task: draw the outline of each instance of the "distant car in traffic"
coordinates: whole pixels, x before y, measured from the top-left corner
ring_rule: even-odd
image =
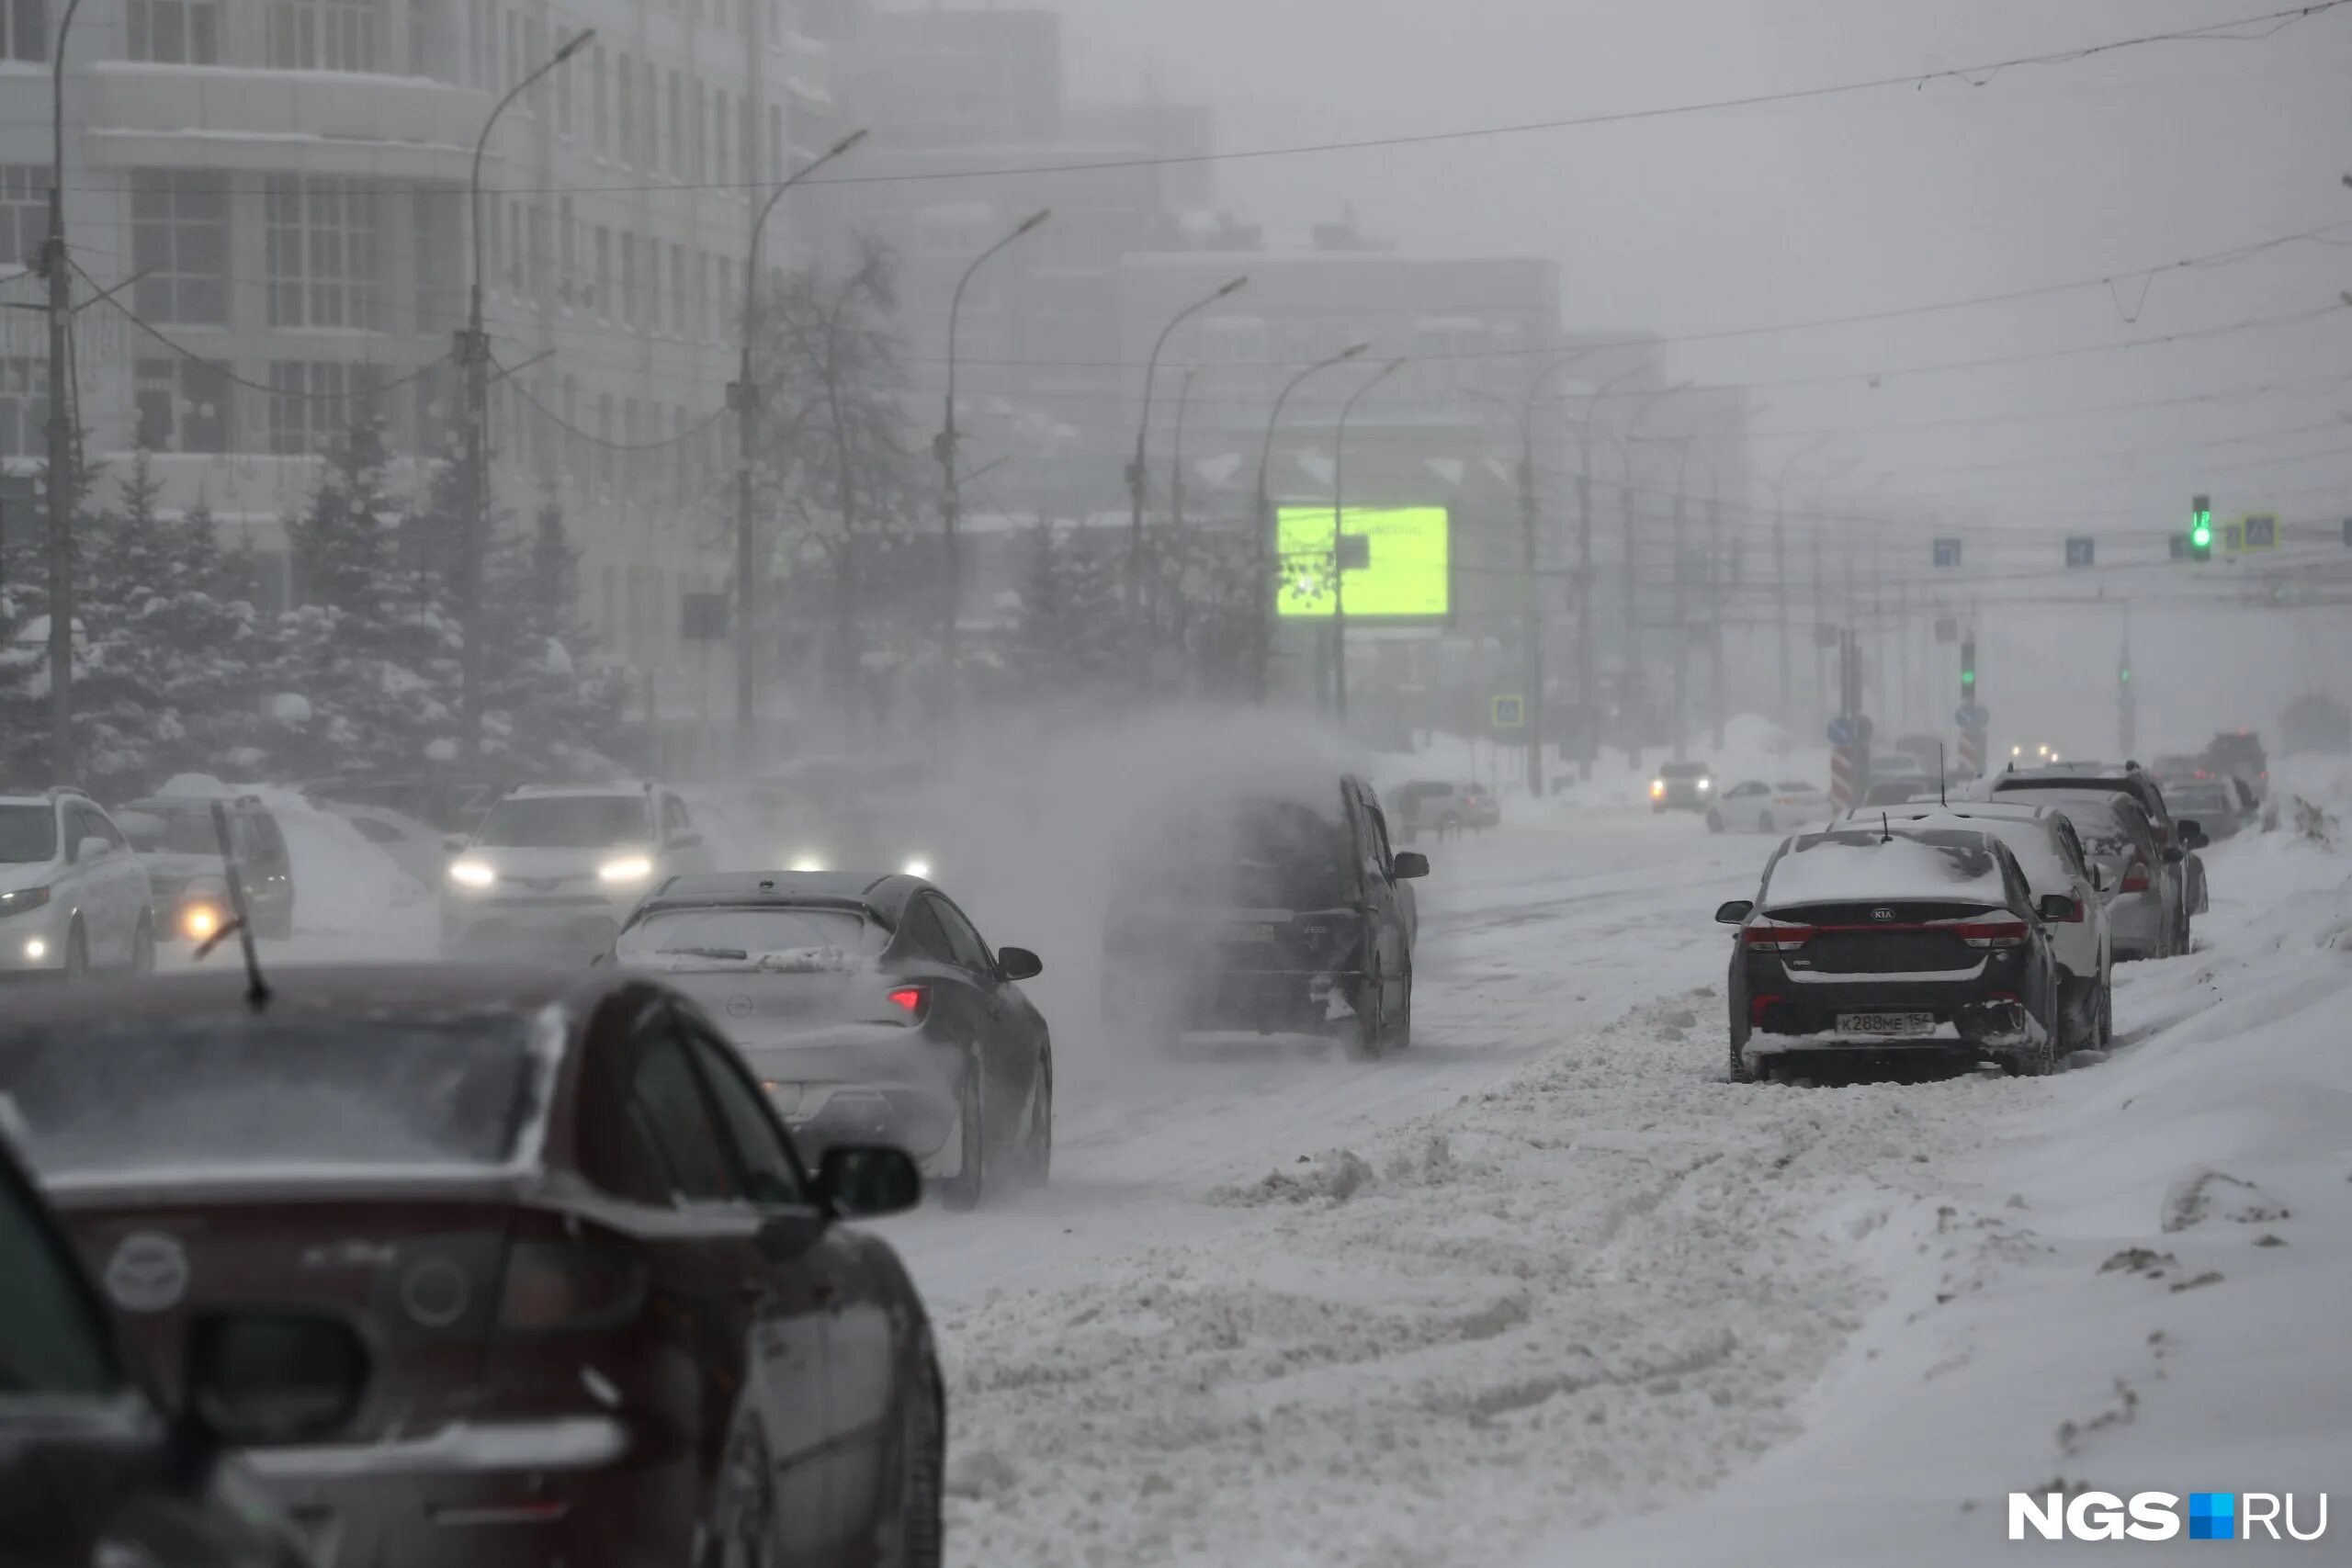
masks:
[[[1977,830],[1999,840],[2015,856],[2039,909],[2049,894],[2060,894],[2072,903],[2069,914],[2044,921],[2060,970],[2062,1051],[2105,1047],[2112,1032],[2112,930],[2103,888],[2104,874],[2090,859],[2072,821],[2053,805],[1962,802],[1948,806],[1928,803],[1893,812],[1855,810],[1839,826],[1860,829],[1891,823],[1894,831],[1914,836],[1926,830]]]
[[[156,930],[148,872],[116,822],[92,798],[72,789],[54,789],[39,795],[0,795],[0,980],[42,978],[80,979],[99,967],[143,975],[154,967]]]
[[[1649,795],[1654,814],[1675,808],[1704,813],[1714,798],[1715,784],[1709,765],[1694,761],[1668,761],[1660,766],[1649,785]]]
[[[1145,825],[1125,856],[1106,916],[1102,980],[1102,1014],[1107,1029],[1165,1044],[1199,1032],[1301,1033],[1338,1038],[1357,1056],[1374,1056],[1410,1044],[1417,905],[1410,883],[1430,872],[1425,855],[1392,849],[1382,807],[1362,780],[1347,774],[1326,792],[1222,798]]]
[[[2204,759],[2208,768],[2244,779],[2255,792],[2258,801],[2267,800],[2269,775],[2267,754],[2258,736],[2246,729],[2217,734],[2205,749]]]
[[[443,953],[453,958],[561,958],[582,963],[605,952],[641,897],[671,876],[710,870],[709,852],[686,804],[677,793],[655,782],[593,786],[523,786],[501,798],[447,866],[442,884]]]
[[[1757,897],[1724,903],[1714,918],[1736,929],[1728,987],[1729,1072],[1737,1082],[1772,1075],[1791,1058],[1917,1054],[1995,1060],[2015,1074],[2051,1072],[2062,1032],[2058,964],[2045,924],[2072,912],[2063,894],[2035,899],[2017,859],[2001,840],[1980,829],[1934,829],[1894,834],[1843,827],[1785,840],[1768,864]]]
[[[2175,784],[2167,782],[2165,791],[2168,807],[2183,818],[2194,819],[2209,840],[2217,841],[2233,838],[2250,824],[2257,813],[2252,806],[2252,785],[2233,775],[2222,775]]]
[[[776,863],[794,873],[890,872],[924,878],[953,874],[949,857],[960,836],[960,803],[940,792],[938,768],[926,759],[818,756],[786,764],[743,788],[745,802],[775,840]]]
[[[2199,846],[2184,835],[2168,807],[2161,785],[2134,761],[2115,764],[2086,761],[2027,770],[2011,769],[1994,777],[1990,798],[2035,798],[2049,793],[2079,795],[2108,793],[2126,795],[2139,807],[2154,833],[2160,856],[2147,874],[2164,886],[2169,910],[2177,924],[2160,957],[2188,951],[2193,904],[2190,872],[2184,864],[2188,853]]]
[[[291,1515],[263,1495],[234,1445],[299,1443],[338,1429],[368,1393],[368,1355],[356,1332],[339,1317],[298,1308],[238,1306],[187,1314],[170,1349],[182,1392],[174,1401],[157,1398],[142,1359],[109,1318],[94,1269],[86,1269],[4,1139],[0,1139],[0,1251],[8,1277],[0,1303],[0,1514],[6,1534],[0,1556],[12,1568],[111,1568],[111,1564],[189,1563],[209,1568],[324,1568]],[[117,1265],[110,1257],[102,1274],[112,1292],[158,1289],[171,1276]],[[133,1231],[115,1251],[167,1267],[169,1258]]]
[[[2188,950],[2190,909],[2184,851],[2163,848],[2154,827],[2134,798],[2120,793],[2052,791],[2007,797],[2014,802],[2030,801],[2063,812],[2075,827],[2090,861],[2101,873],[2102,896],[2108,903],[2115,959],[2120,962],[2170,957]]]
[[[1465,830],[1476,832],[1500,825],[1501,812],[1498,798],[1485,785],[1442,781],[1422,780],[1408,783],[1390,792],[1388,798],[1389,817],[1399,842],[1413,842],[1420,830],[1434,830],[1442,837]]]
[[[153,928],[160,941],[201,943],[220,931],[231,918],[225,867],[212,815],[213,798],[200,795],[159,795],[130,802],[118,808],[118,820],[146,866],[151,886]],[[230,842],[256,937],[283,940],[293,935],[298,890],[290,850],[276,816],[259,797],[251,795],[222,801],[228,815]]]
[[[1909,773],[1874,774],[1860,804],[1870,807],[1883,807],[1907,804],[1924,799],[1932,801],[1938,797],[1939,784],[1933,777]]]
[[[390,807],[321,800],[318,809],[348,821],[355,831],[378,848],[410,877],[428,891],[441,890],[448,863],[463,840],[445,834],[429,824]]]
[[[1825,789],[1806,780],[1785,780],[1776,784],[1752,778],[1734,784],[1724,790],[1707,813],[1711,830],[1782,834],[1795,828],[1826,820],[1832,807]]]
[[[909,1207],[921,1179],[903,1150],[835,1147],[811,1176],[745,1064],[696,1006],[650,978],[606,968],[542,971],[413,966],[287,969],[258,1006],[234,967],[164,976],[128,994],[62,990],[0,1022],[0,1083],[34,1167],[88,1269],[104,1283],[116,1328],[144,1354],[171,1408],[201,1397],[209,1370],[183,1352],[209,1314],[278,1306],[341,1317],[375,1355],[366,1398],[325,1412],[251,1457],[263,1483],[344,1564],[937,1562],[943,1419],[941,1385],[922,1303],[889,1247],[841,1220]]]
[[[972,1207],[996,1181],[1044,1182],[1051,1163],[1054,1069],[1049,1029],[1018,984],[1043,972],[1037,954],[1015,946],[990,950],[968,918],[939,888],[913,876],[761,872],[674,877],[649,897],[614,942],[615,964],[656,975],[696,1000],[729,1032],[805,1152],[814,1156],[839,1144],[891,1143],[913,1151],[953,1207]]]

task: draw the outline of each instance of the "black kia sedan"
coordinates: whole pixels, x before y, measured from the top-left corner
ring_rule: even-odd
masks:
[[[951,1207],[970,1208],[994,1182],[1042,1183],[1050,1172],[1054,1061],[1048,1025],[1018,984],[1043,972],[1038,955],[1020,947],[991,949],[966,913],[939,887],[916,875],[775,872],[677,875],[643,901],[614,942],[613,963],[656,975],[695,999],[729,1032],[803,1147],[820,1152],[836,1145],[886,1143],[912,1151]]]
[[[1737,929],[1728,984],[1729,1074],[1737,1082],[1766,1077],[1814,1056],[1883,1057],[1900,1054],[1995,1060],[2013,1073],[2039,1075],[2053,1069],[2059,1034],[2059,968],[2044,922],[2071,916],[2072,900],[2053,893],[2037,904],[2011,852],[1996,839],[1978,831],[1931,829],[1912,834],[1850,828],[1789,838],[1768,863],[1758,897],[1724,903],[1714,918]]]
[[[546,1563],[777,1562],[872,1565],[938,1562],[944,1409],[928,1319],[902,1265],[884,1241],[841,1220],[909,1207],[921,1179],[902,1150],[835,1148],[811,1174],[740,1057],[692,1002],[647,977],[590,966],[554,971],[405,965],[288,969],[257,1001],[242,973],[179,974],[96,997],[66,991],[15,1008],[0,1027],[0,1086],[23,1148],[120,1334],[142,1354],[167,1407],[199,1406],[211,1380],[203,1325],[220,1312],[269,1310],[332,1316],[356,1328],[372,1356],[366,1391],[245,1451],[258,1483],[338,1568],[531,1568]]]

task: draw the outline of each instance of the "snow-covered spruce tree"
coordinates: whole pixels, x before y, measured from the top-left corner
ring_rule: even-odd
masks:
[[[486,592],[483,754],[495,771],[513,776],[555,778],[592,776],[614,772],[610,757],[627,692],[619,672],[587,663],[592,639],[577,615],[578,556],[559,505],[551,496],[543,502],[527,530],[505,528],[494,534],[485,566]]]
[[[283,776],[304,776],[359,770],[410,772],[455,752],[461,639],[439,577],[414,565],[404,549],[402,508],[386,489],[389,456],[381,418],[369,411],[326,446],[322,480],[307,510],[287,524],[299,607],[281,617],[266,680],[272,727],[269,765]]]
[[[257,665],[268,651],[250,604],[230,597],[227,569],[209,511],[199,507],[177,521],[157,514],[159,488],[146,453],[140,452],[121,484],[115,506],[88,521],[77,617],[85,628],[86,650],[76,685],[85,784],[107,798],[127,798],[181,771],[220,772],[258,739],[261,693]]]
[[[1122,597],[1121,564],[1114,553],[1088,541],[1080,530],[1062,531],[1043,520],[1032,529],[1020,592],[1020,603],[1008,649],[1008,663],[1020,689],[1035,701],[1087,700],[1123,678],[1131,644]]]
[[[11,788],[37,789],[53,783],[78,783],[52,778],[47,637],[49,610],[46,493],[47,467],[36,468],[30,513],[11,547],[0,558],[0,783]],[[90,507],[96,470],[85,466],[74,478],[76,520],[71,538],[76,587],[85,586]],[[74,620],[86,627],[82,606],[77,604]]]

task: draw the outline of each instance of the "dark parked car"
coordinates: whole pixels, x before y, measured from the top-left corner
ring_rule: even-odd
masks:
[[[1788,1057],[1907,1053],[1994,1058],[2015,1073],[2052,1071],[2062,1030],[2059,967],[2044,922],[2071,918],[2074,900],[2055,892],[2035,901],[2026,876],[2007,847],[1983,831],[1933,829],[1907,834],[1849,829],[1792,837],[1773,854],[1756,899],[1725,902],[1714,918],[1738,929],[1729,973],[1729,1070],[1736,1081],[1769,1076]]]
[[[971,1207],[999,1176],[1035,1184],[1047,1178],[1052,1148],[1053,1058],[1047,1024],[1017,984],[1043,972],[1036,954],[1015,946],[991,951],[971,921],[940,889],[917,877],[767,873],[675,876],[641,904],[614,945],[619,965],[657,973],[723,1022],[805,1151],[820,1153],[838,1144],[890,1143],[915,1152],[953,1206]]]
[[[176,1402],[157,1399],[136,1353],[123,1341],[61,1226],[3,1143],[0,1149],[0,1560],[13,1568],[113,1568],[113,1564],[171,1563],[198,1568],[308,1568],[315,1562],[294,1519],[262,1495],[231,1443],[302,1441],[345,1421],[367,1390],[368,1357],[355,1329],[336,1317],[259,1308],[191,1314],[177,1349],[184,1393]]]
[[[1392,850],[1383,811],[1363,782],[1348,774],[1329,792],[1297,797],[1269,795],[1208,803],[1154,823],[1140,835],[1106,917],[1102,996],[1105,1024],[1115,1031],[1169,1043],[1187,1032],[1306,1033],[1338,1037],[1361,1056],[1403,1048],[1411,1041],[1412,954],[1419,918],[1410,881],[1429,874],[1425,855]]]
[[[1693,761],[1669,761],[1661,765],[1650,784],[1649,794],[1654,814],[1671,809],[1683,809],[1704,813],[1713,799],[1714,781],[1709,765]]]
[[[1466,830],[1479,831],[1500,825],[1500,804],[1491,790],[1477,784],[1423,780],[1410,782],[1392,791],[1388,799],[1398,842],[1413,842],[1422,829],[1433,830],[1442,838]]]
[[[926,1314],[895,1254],[840,1219],[907,1207],[921,1179],[901,1150],[834,1148],[813,1178],[739,1056],[695,1005],[657,982],[601,966],[553,972],[413,966],[289,970],[257,1007],[242,974],[212,969],[92,999],[65,995],[15,1012],[0,1029],[0,1091],[15,1108],[28,1155],[115,1313],[175,1404],[200,1390],[201,1365],[184,1357],[191,1323],[223,1307],[263,1303],[345,1315],[375,1349],[372,1386],[346,1420],[252,1455],[264,1483],[338,1562],[393,1568],[507,1563],[937,1562],[943,1411]]]
[[[2258,801],[2267,799],[2269,776],[2267,755],[2259,737],[2247,730],[2217,734],[2207,747],[2204,756],[2208,768],[2245,780],[2254,790]]]
[[[160,796],[131,802],[116,809],[113,817],[148,870],[157,940],[201,942],[220,929],[229,916],[224,866],[209,796]],[[228,802],[230,837],[256,936],[282,939],[292,935],[297,893],[290,852],[275,816],[261,799],[250,795]]]

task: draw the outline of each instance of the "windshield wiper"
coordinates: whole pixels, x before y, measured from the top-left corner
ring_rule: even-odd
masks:
[[[686,956],[718,960],[740,962],[749,960],[750,954],[746,950],[696,946],[693,947],[656,949],[656,956]]]

